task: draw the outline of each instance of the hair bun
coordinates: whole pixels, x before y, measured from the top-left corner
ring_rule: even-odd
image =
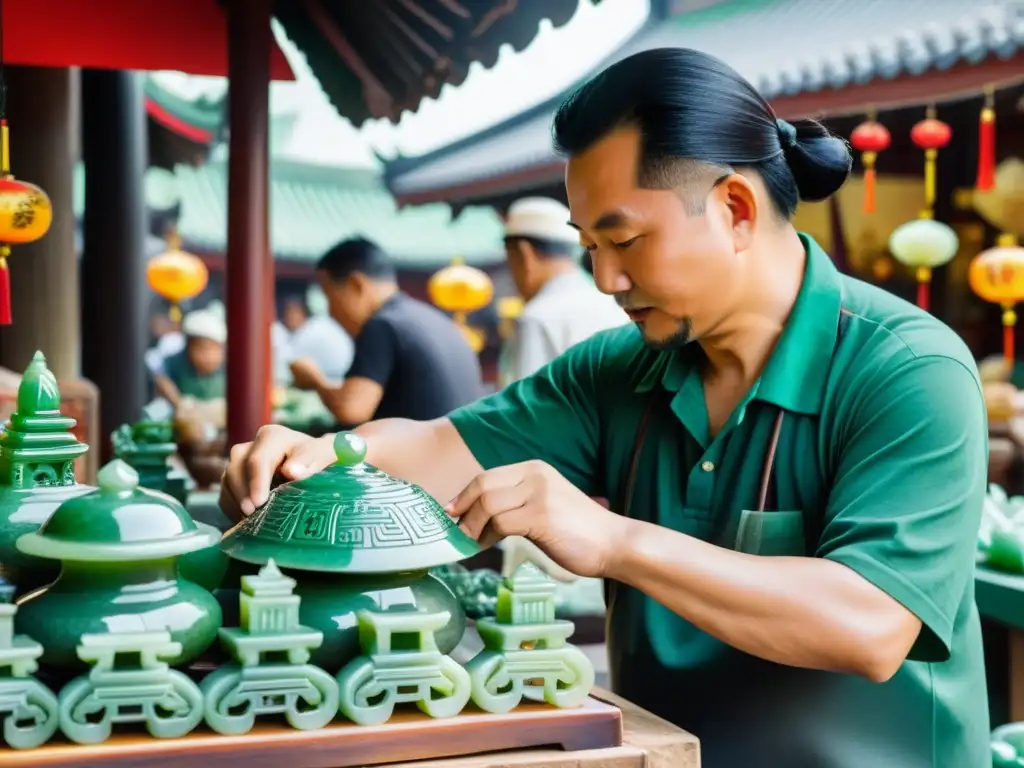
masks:
[[[852,166],[852,156],[848,143],[843,139],[832,134],[819,122],[810,119],[791,122],[778,120],[780,139],[787,163],[793,175],[802,201],[815,202],[827,199],[839,190],[849,176]]]

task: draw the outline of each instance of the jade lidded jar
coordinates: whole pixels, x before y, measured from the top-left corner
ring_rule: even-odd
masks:
[[[337,462],[315,476],[277,486],[264,506],[225,535],[220,546],[231,558],[254,565],[264,565],[271,559],[298,582],[294,593],[300,596],[300,622],[324,633],[324,643],[312,653],[312,662],[333,674],[359,653],[357,612],[364,609],[379,611],[449,611],[453,619],[435,637],[442,653],[449,653],[461,641],[467,618],[456,596],[428,571],[434,567],[453,563],[480,552],[477,542],[462,532],[435,499],[417,486],[402,481],[365,462],[366,442],[353,432],[341,432],[334,439]]]
[[[220,533],[212,527],[195,524],[180,503],[166,494],[138,487],[138,474],[123,461],[115,459],[98,474],[99,489],[62,504],[38,532],[26,534],[18,540],[18,548],[27,554],[61,561],[61,572],[55,583],[21,597],[15,625],[17,632],[31,636],[45,647],[40,663],[52,668],[79,671],[85,666],[75,652],[83,634],[169,631],[172,640],[182,644],[181,655],[168,661],[173,665],[183,664],[202,654],[214,641],[223,620],[220,605],[210,592],[178,575],[177,557],[216,544]]]
[[[21,592],[51,583],[59,572],[59,564],[27,555],[17,549],[16,542],[24,534],[36,531],[62,503],[92,491],[93,487],[76,483],[75,461],[88,451],[88,446],[78,441],[71,432],[77,421],[62,414],[58,383],[41,352],[37,352],[24,373],[17,392],[16,408],[0,434],[0,578],[5,578]]]

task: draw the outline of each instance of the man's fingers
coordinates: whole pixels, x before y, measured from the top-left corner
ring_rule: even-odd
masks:
[[[230,449],[228,465],[222,477],[219,504],[224,513],[232,520],[237,521],[245,514],[241,503],[247,496],[248,484],[245,472],[245,458],[252,443],[242,443],[234,446]]]
[[[479,540],[486,527],[497,517],[508,513],[512,510],[517,510],[525,505],[528,499],[528,489],[522,484],[501,487],[483,492],[476,499],[472,506],[461,515],[458,526],[469,536]]]
[[[287,456],[280,469],[281,474],[288,480],[296,480],[301,479],[321,470],[329,465],[333,456],[333,449],[325,450],[324,443],[329,442],[333,444],[334,435],[329,435],[313,440],[309,440],[298,443]]]
[[[522,481],[524,475],[523,464],[517,464],[493,468],[482,473],[472,480],[462,492],[449,502],[445,509],[453,517],[462,517],[475,504],[481,495],[495,489],[517,485]]]
[[[260,428],[244,459],[244,470],[247,482],[241,506],[244,513],[249,514],[266,502],[275,473],[303,436],[293,431],[274,425],[269,425]],[[315,442],[306,438],[309,443]]]
[[[488,549],[500,541],[511,536],[527,536],[529,529],[530,514],[528,506],[521,506],[493,516],[485,527],[479,539],[480,548]]]

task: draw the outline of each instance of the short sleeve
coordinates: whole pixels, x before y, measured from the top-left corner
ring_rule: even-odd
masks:
[[[519,380],[532,374],[554,359],[557,355],[556,350],[542,324],[538,321],[524,316],[518,323],[515,337],[512,343],[511,368],[510,372],[511,380]]]
[[[385,387],[394,369],[397,353],[397,341],[393,327],[380,317],[371,317],[361,330],[355,340],[353,360],[346,376],[350,378],[365,378]]]
[[[600,438],[599,397],[615,398],[614,387],[598,386],[598,380],[608,382],[609,372],[604,361],[607,339],[601,334],[575,346],[534,373],[509,385],[500,391],[453,412],[449,418],[477,460],[485,469],[537,459],[549,463],[578,488],[591,495],[602,495],[597,470]]]
[[[921,620],[924,627],[910,655],[911,660],[938,662],[949,658],[954,621],[974,571],[976,537],[987,487],[987,427],[984,401],[976,371],[954,358],[936,356],[911,359],[891,373],[872,376],[873,382],[855,398],[839,427],[837,465],[817,555],[844,564],[896,599]]]

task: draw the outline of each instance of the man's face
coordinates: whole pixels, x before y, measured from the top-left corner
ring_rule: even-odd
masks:
[[[306,322],[307,316],[304,307],[296,302],[288,302],[285,306],[283,311],[282,322],[289,331],[296,331]]]
[[[626,127],[613,132],[567,163],[566,184],[573,225],[580,231],[580,241],[592,256],[595,282],[604,293],[613,294],[641,330],[647,343],[658,348],[678,346],[712,331],[731,310],[743,281],[743,261],[737,250],[736,213],[727,192],[716,187],[714,177],[692,179],[694,199],[707,195],[706,212],[693,215],[675,190],[642,189],[638,186],[639,134],[636,129]]]
[[[224,362],[224,345],[217,341],[205,338],[193,337],[188,340],[187,349],[188,358],[197,373],[203,376],[211,375],[220,369]]]
[[[324,271],[320,271],[317,276],[319,285],[327,301],[329,314],[337,322],[350,334],[354,334],[361,325],[361,298],[358,283],[350,277],[349,279],[337,281]]]
[[[519,295],[528,301],[536,292],[531,266],[532,258],[531,248],[524,240],[512,239],[506,240],[505,246],[507,261],[510,273]]]

